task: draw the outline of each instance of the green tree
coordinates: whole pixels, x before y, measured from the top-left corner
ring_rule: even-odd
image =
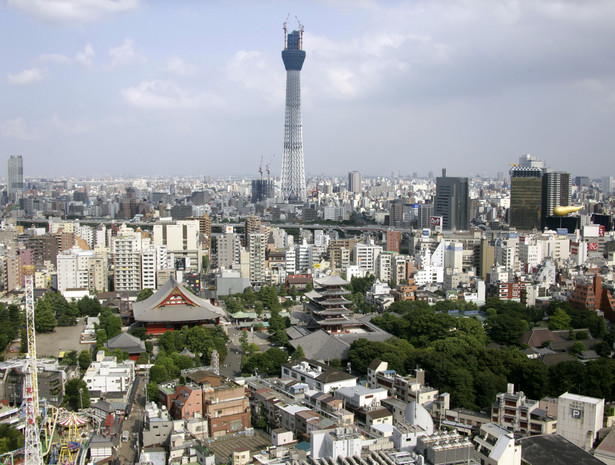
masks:
[[[130,334],[142,340],[144,340],[149,337],[147,334],[147,328],[143,326],[139,327],[137,327],[130,330],[129,331]]]
[[[549,321],[548,325],[549,329],[554,330],[558,330],[569,329],[571,324],[571,318],[562,308],[557,308],[553,314],[549,317]]]
[[[78,378],[73,378],[66,383],[65,388],[65,401],[70,405],[73,410],[77,410],[81,408],[86,408],[90,406],[90,394],[85,381]]]
[[[152,296],[154,292],[152,289],[148,288],[143,288],[138,294],[136,300],[138,302],[145,300],[151,296]]]
[[[241,331],[241,334],[239,338],[240,346],[243,352],[246,353],[249,344],[248,339],[248,331],[243,330],[245,331]]]
[[[305,358],[305,353],[301,345],[298,345],[297,347],[291,356],[292,361],[293,360],[297,360],[303,358]]]
[[[104,329],[108,339],[110,339],[120,334],[122,329],[122,322],[120,317],[112,312],[109,308],[106,308],[101,311],[99,318],[99,324],[97,329]]]
[[[247,359],[242,368],[242,373],[254,373],[256,368],[260,374],[268,374],[273,376],[275,375],[279,376],[281,372],[281,364],[288,362],[288,354],[283,350],[275,348],[271,348],[263,353],[257,353]]]
[[[150,381],[147,386],[146,391],[147,389],[147,400],[149,401],[153,401],[157,402],[158,398],[158,385],[155,381]]]
[[[77,359],[78,355],[76,351],[67,351],[61,361],[62,365],[70,366],[78,364],[77,363]]]
[[[87,370],[91,363],[91,356],[89,351],[84,350],[80,352],[78,360],[80,369],[83,370]]]
[[[155,365],[151,367],[150,372],[150,377],[151,381],[157,384],[172,379],[169,375],[169,373],[166,367],[158,363],[158,360]]]
[[[4,423],[0,425],[0,454],[7,453],[19,449],[23,448],[24,444],[24,435],[18,430],[11,425]]]
[[[35,327],[37,332],[50,332],[54,331],[57,325],[57,321],[54,315],[53,304],[50,298],[43,298],[38,300],[35,309]]]
[[[571,349],[571,353],[575,355],[579,354],[583,351],[586,350],[585,344],[581,341],[575,341]]]

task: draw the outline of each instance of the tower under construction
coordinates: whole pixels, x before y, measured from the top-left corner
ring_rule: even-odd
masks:
[[[306,55],[303,49],[303,27],[300,22],[298,30],[287,33],[286,23],[284,23],[284,30],[285,42],[282,57],[287,74],[286,87],[286,97],[284,143],[284,150],[282,162],[281,181],[281,192],[283,200],[292,203],[303,203],[306,199],[306,190],[304,166],[302,128],[300,74]]]

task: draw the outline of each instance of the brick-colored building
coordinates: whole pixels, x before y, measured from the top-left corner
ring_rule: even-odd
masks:
[[[178,386],[168,385],[159,387],[159,400],[161,404],[165,406],[174,419],[181,419],[194,418],[203,414],[203,393],[201,388],[193,383],[185,386]]]
[[[602,278],[599,274],[595,274],[592,282],[586,283],[580,283],[576,285],[574,290],[569,298],[569,301],[573,308],[580,309],[600,310],[604,312],[605,318],[609,321],[613,322],[615,317],[615,300],[609,290],[602,286]]]
[[[204,403],[203,414],[208,423],[210,437],[216,437],[222,436],[240,431],[250,427],[251,422],[249,400],[247,397],[245,387],[233,384],[229,384],[216,387],[203,388],[204,398]]]

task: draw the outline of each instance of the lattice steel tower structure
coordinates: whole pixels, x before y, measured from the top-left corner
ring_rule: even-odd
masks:
[[[286,89],[285,123],[284,140],[284,150],[282,162],[281,183],[281,191],[283,200],[292,203],[302,203],[307,199],[304,167],[301,106],[300,74],[306,55],[303,49],[303,25],[299,24],[299,29],[288,33],[285,21],[284,26],[285,46],[282,52],[282,57],[287,74]]]

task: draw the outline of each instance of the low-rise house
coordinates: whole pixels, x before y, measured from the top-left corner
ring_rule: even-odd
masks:
[[[322,363],[307,359],[300,359],[295,362],[286,363],[282,365],[282,377],[292,378],[308,385],[309,389],[320,391],[326,393],[336,389],[355,386],[357,377]]]

